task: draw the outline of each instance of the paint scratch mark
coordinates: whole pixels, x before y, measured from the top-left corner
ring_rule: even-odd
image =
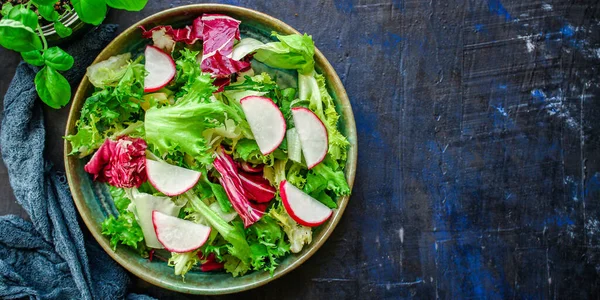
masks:
[[[552,5],[547,3],[543,3],[542,5],[542,9],[546,11],[551,11],[553,10],[553,6]]]
[[[316,282],[325,282],[329,283],[334,282],[354,282],[357,280],[355,279],[337,278],[314,278],[310,280]]]
[[[402,226],[399,230],[399,235],[401,243],[404,243],[404,229]]]
[[[417,279],[419,280],[408,282],[396,282],[380,283],[376,283],[373,285],[380,286],[385,286],[387,290],[391,289],[392,287],[396,287],[411,286],[423,283],[425,282],[421,279]]]
[[[553,116],[558,118],[564,121],[569,128],[574,129],[579,129],[580,127],[577,121],[572,117],[570,112],[567,106],[564,101],[564,97],[562,89],[559,89],[558,92],[551,96],[547,96],[545,92],[538,89],[535,89],[531,91],[532,98],[538,102],[543,102],[544,104],[543,108],[549,116]]]

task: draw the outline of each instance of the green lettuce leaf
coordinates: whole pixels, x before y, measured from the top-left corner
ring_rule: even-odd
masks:
[[[245,230],[249,242],[252,254],[252,260],[251,264],[253,269],[258,271],[261,270],[267,271],[273,274],[278,264],[278,259],[286,255],[290,250],[290,244],[284,240],[284,232],[275,219],[268,216],[264,216],[257,222]]]
[[[116,207],[119,213],[116,218],[111,215],[101,223],[102,230],[102,234],[108,236],[112,247],[114,251],[119,244],[126,245],[138,250],[142,257],[147,257],[148,255],[146,246],[145,246],[143,233],[141,227],[139,226],[133,213],[127,209],[131,202],[127,197],[124,189],[114,187],[110,186],[109,188]]]
[[[145,115],[145,123],[146,141],[157,149],[161,153],[166,153],[178,150],[191,156],[203,165],[210,165],[213,159],[208,142],[203,135],[204,130],[223,126],[227,120],[233,120],[241,130],[245,136],[252,136],[249,126],[240,108],[211,98],[212,94],[215,89],[209,74],[204,74],[196,78],[195,82],[191,85],[188,93],[179,98],[175,104],[158,108],[150,108]]]
[[[193,194],[188,192],[189,193],[184,194],[188,201],[195,211],[203,216],[214,229],[216,229],[227,243],[226,246],[228,255],[223,256],[225,263],[225,269],[235,276],[243,275],[250,268],[251,258],[251,249],[247,241],[243,226],[240,222],[229,224],[201,200]]]
[[[185,278],[185,274],[201,261],[198,256],[198,251],[189,251],[191,252],[179,253],[172,252],[170,257],[168,261],[168,265],[174,267],[174,275],[180,275]]]
[[[350,189],[346,180],[344,172],[339,167],[335,161],[328,154],[325,160],[321,163],[309,170],[304,188],[304,193],[313,194],[321,192],[323,190],[329,190],[339,196],[350,194]]]
[[[79,153],[80,157],[89,155],[101,145],[105,139],[120,134],[132,134],[139,133],[144,128],[137,122],[143,119],[144,112],[140,105],[140,100],[143,94],[144,66],[139,59],[123,67],[122,62],[113,64],[119,65],[117,75],[106,81],[108,83],[89,97],[85,102],[81,111],[81,117],[76,123],[77,130],[76,134],[64,137],[71,143],[72,149],[71,155]]]
[[[239,44],[234,47],[233,54],[234,59],[239,59],[251,53],[255,52],[254,59],[264,63],[270,67],[284,69],[295,69],[302,73],[310,73],[314,68],[314,55],[315,51],[314,43],[311,36],[294,34],[290,35],[280,35],[274,32],[273,35],[280,41],[263,44],[256,40],[243,39]]]
[[[282,227],[287,237],[290,244],[290,251],[293,253],[297,253],[301,251],[304,245],[309,245],[312,241],[312,232],[310,227],[303,226],[298,224],[290,217],[281,203],[279,202],[278,204],[272,207],[268,214],[272,218],[276,221],[278,225]]]

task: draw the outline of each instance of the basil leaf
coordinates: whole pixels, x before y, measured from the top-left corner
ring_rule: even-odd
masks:
[[[6,18],[19,22],[35,31],[38,24],[38,18],[37,14],[33,11],[22,5],[18,5],[12,8]]]
[[[72,33],[72,29],[66,26],[62,23],[58,21],[55,21],[54,24],[54,28],[57,34],[62,38],[64,38],[70,36]]]
[[[43,101],[50,107],[57,109],[65,105],[69,102],[71,95],[71,88],[67,80],[63,76],[50,66],[46,66],[37,73],[34,81],[36,89],[42,101]]]
[[[106,4],[111,7],[118,9],[121,9],[131,11],[138,11],[142,10],[145,6],[147,4],[148,0],[106,0]]]
[[[94,25],[99,25],[104,19],[107,13],[107,9],[105,0],[72,0],[71,2],[75,11],[76,11],[79,17],[83,22],[88,23]]]
[[[72,56],[63,50],[55,46],[45,50],[43,55],[46,65],[53,68],[58,70],[65,71],[69,69],[73,66],[74,60]]]
[[[23,52],[42,49],[42,44],[40,38],[35,33],[33,29],[23,24],[22,22],[13,20],[8,18],[4,18],[0,20],[0,45],[8,49],[19,52]]]
[[[22,58],[28,63],[35,66],[43,66],[44,64],[44,59],[40,51],[38,50],[32,50],[34,51],[22,52],[21,54]]]
[[[58,0],[29,0],[38,6],[51,5],[53,6],[57,1]]]
[[[60,16],[58,12],[55,9],[53,5],[42,5],[38,6],[38,13],[45,19],[50,22],[58,20]]]
[[[2,16],[8,16],[8,15],[10,11],[13,7],[13,5],[9,2],[5,3],[2,6],[1,12],[0,12]]]

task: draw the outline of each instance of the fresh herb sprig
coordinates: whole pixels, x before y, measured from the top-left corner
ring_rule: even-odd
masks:
[[[56,0],[31,0],[25,4],[12,5],[9,1],[2,6],[0,24],[0,45],[7,49],[21,53],[22,58],[28,63],[42,68],[36,75],[34,83],[39,96],[48,106],[57,109],[63,107],[71,100],[71,88],[67,80],[59,71],[66,71],[72,68],[74,61],[73,57],[59,47],[49,47],[42,30],[40,22],[41,18],[52,23],[57,34],[62,38],[72,35],[72,29],[60,22],[61,18],[74,10],[82,21],[94,25],[99,25],[105,18],[107,11],[107,6],[130,11],[138,11],[144,8],[148,0],[71,0],[72,6],[65,6],[65,12],[61,15],[55,9]],[[37,8],[39,15],[34,12],[33,8]]]

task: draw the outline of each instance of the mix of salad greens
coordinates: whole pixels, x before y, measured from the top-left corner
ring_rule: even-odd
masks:
[[[83,106],[76,133],[65,137],[72,146],[72,154],[83,158],[92,155],[85,169],[95,180],[108,183],[118,215],[108,217],[102,224],[102,233],[108,237],[113,248],[123,245],[133,248],[146,258],[156,249],[165,248],[172,252],[168,264],[174,267],[175,274],[183,276],[195,266],[204,271],[224,270],[238,277],[252,270],[274,272],[281,259],[290,253],[299,253],[312,239],[312,228],[304,225],[299,214],[290,213],[290,205],[282,203],[282,183],[287,182],[329,209],[337,209],[337,197],[351,194],[344,172],[349,142],[338,128],[339,114],[326,86],[325,78],[314,70],[314,43],[309,35],[273,35],[278,41],[266,43],[250,38],[240,38],[239,21],[224,15],[204,14],[187,27],[175,29],[170,26],[160,26],[141,32],[151,42],[144,55],[135,57],[130,53],[119,54],[89,67],[86,75],[96,89]],[[287,134],[274,150],[266,153],[257,142],[259,128],[251,122],[242,104],[250,96],[273,102],[281,113]],[[182,252],[167,244],[153,220],[157,211],[163,214],[210,227],[210,234],[198,249]],[[293,108],[306,107],[318,117],[326,129],[326,151],[322,160],[309,169],[300,149],[304,146],[298,137]],[[287,83],[278,77],[281,69],[297,71],[297,82]],[[151,171],[148,159],[157,162],[166,171]],[[161,84],[161,76],[168,79]]]

